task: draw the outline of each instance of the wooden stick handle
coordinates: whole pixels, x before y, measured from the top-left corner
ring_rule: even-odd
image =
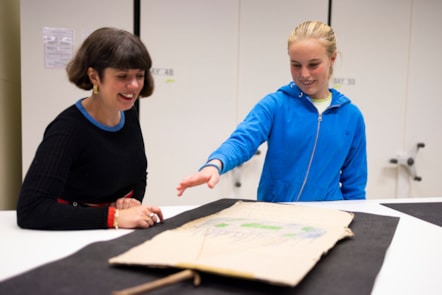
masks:
[[[157,288],[176,283],[183,280],[190,278],[194,278],[194,285],[197,286],[200,284],[200,277],[198,273],[192,270],[185,270],[155,281],[143,284],[133,287],[118,291],[114,291],[111,295],[132,295],[144,293]]]

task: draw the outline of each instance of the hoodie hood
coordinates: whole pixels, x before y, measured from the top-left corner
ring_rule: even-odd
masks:
[[[293,97],[297,99],[306,99],[312,103],[312,99],[300,89],[301,88],[294,83],[295,82],[290,82],[290,83],[286,85],[279,88],[278,91],[280,91],[291,97]],[[329,90],[332,94],[332,99],[331,106],[336,107],[338,107],[351,102],[349,98],[335,89],[333,88],[329,88]]]

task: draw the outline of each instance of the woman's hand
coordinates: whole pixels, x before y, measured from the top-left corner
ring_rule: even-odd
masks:
[[[182,180],[176,188],[178,192],[176,195],[181,196],[187,188],[194,186],[200,185],[207,182],[209,188],[213,189],[218,182],[219,182],[220,176],[216,167],[207,166],[200,171]]]
[[[133,198],[123,198],[125,197],[117,199],[118,200],[110,205],[118,209],[127,209],[133,207],[142,205],[140,204],[142,203],[138,200]]]
[[[164,220],[162,212],[159,207],[151,206],[137,205],[139,206],[133,206],[129,208],[119,210],[118,224],[120,228],[146,228],[150,227],[154,225],[158,222],[163,222]]]

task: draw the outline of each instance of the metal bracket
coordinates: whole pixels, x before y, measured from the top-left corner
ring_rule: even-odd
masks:
[[[403,155],[399,155],[398,157],[390,159],[390,163],[399,165],[400,166],[404,167],[412,178],[416,181],[422,181],[422,177],[418,176],[416,170],[415,164],[415,160],[418,150],[425,147],[425,143],[417,143],[415,147],[410,150],[407,154]]]
[[[240,165],[231,170],[233,171],[232,172],[234,185],[236,188],[240,188],[242,186],[241,175],[241,166],[243,165]],[[253,157],[257,156],[261,154],[261,151],[259,150],[257,150]]]

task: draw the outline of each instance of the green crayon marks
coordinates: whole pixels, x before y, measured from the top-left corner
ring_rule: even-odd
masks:
[[[242,224],[241,227],[252,228],[262,229],[269,230],[280,230],[284,228],[281,226],[276,226],[268,225],[257,223],[244,223],[246,224]]]
[[[229,224],[225,223],[218,223],[220,224],[216,224],[215,227],[218,227],[223,228],[229,226]]]

